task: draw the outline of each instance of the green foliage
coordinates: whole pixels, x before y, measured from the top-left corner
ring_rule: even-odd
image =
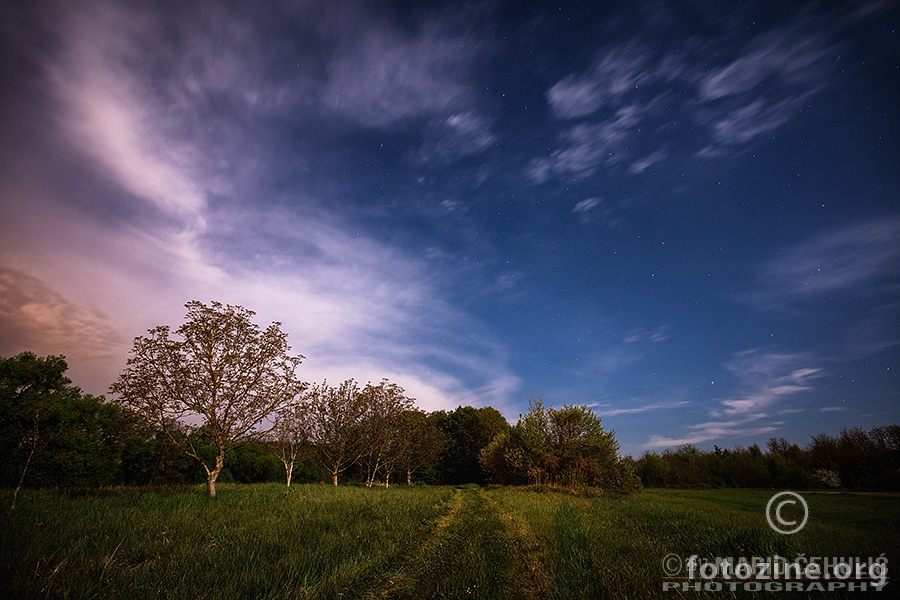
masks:
[[[598,487],[624,491],[635,491],[641,487],[631,465],[620,460],[614,431],[605,431],[599,418],[586,406],[565,405],[558,409],[546,408],[540,398],[530,400],[530,409],[509,431],[495,437],[481,453],[482,462],[491,472],[496,483],[565,486],[575,488],[581,486]]]
[[[765,452],[755,444],[747,448],[721,449],[716,445],[713,451],[703,451],[689,444],[673,450],[667,449],[661,453],[647,452],[635,463],[635,469],[646,487],[765,487],[803,489],[818,487],[832,488],[837,487],[892,490],[900,490],[900,425],[874,427],[868,433],[858,428],[842,429],[838,437],[821,434],[815,435],[805,449],[782,438],[770,438]]]
[[[433,413],[434,424],[443,436],[443,458],[438,468],[438,480],[442,483],[452,484],[475,483],[483,485],[489,481],[489,474],[480,459],[480,453],[496,436],[509,430],[509,425],[503,416],[493,407],[476,408],[469,406],[461,406],[451,412],[439,411]]]
[[[5,458],[0,465],[0,483],[9,486],[23,485],[35,487],[56,486],[81,487],[98,487],[128,480],[138,456],[145,451],[140,419],[129,411],[117,405],[106,403],[102,397],[82,394],[65,375],[67,364],[62,356],[38,357],[28,351],[15,357],[0,360],[0,451]]]

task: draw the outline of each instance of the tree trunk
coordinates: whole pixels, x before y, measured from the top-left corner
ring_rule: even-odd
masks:
[[[209,498],[214,498],[216,495],[215,482],[222,468],[224,460],[224,453],[220,452],[216,457],[216,465],[214,470],[210,471],[207,468],[207,489]]]
[[[22,469],[22,475],[19,479],[19,484],[13,492],[13,499],[12,504],[9,505],[9,512],[12,513],[16,508],[16,500],[19,496],[19,490],[22,489],[22,485],[25,481],[25,475],[28,471],[28,467],[31,463],[31,459],[37,449],[38,423],[39,423],[37,415],[34,416],[34,434],[31,440],[31,450],[28,451],[28,457],[25,461],[25,465]]]
[[[36,443],[32,443],[30,451],[24,466],[18,483],[13,493],[12,501],[8,511],[10,514],[16,508],[17,496],[23,484],[25,476],[31,460],[35,452]],[[37,430],[37,426],[35,426],[35,430]]]
[[[406,474],[407,475],[406,478],[407,486],[411,486],[411,469],[407,469]]]
[[[338,471],[334,471],[332,472],[333,482],[333,486],[337,487],[338,485]]]
[[[388,488],[389,486],[390,472],[387,472],[385,475],[385,488]]]
[[[294,467],[294,462],[292,461],[288,463],[285,463],[286,475],[286,486],[289,488],[291,484],[293,467]]]

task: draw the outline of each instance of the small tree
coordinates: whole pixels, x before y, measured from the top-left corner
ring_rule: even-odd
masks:
[[[400,445],[398,451],[398,465],[405,471],[407,487],[412,484],[412,475],[424,467],[436,465],[440,459],[443,451],[443,442],[441,434],[432,420],[422,410],[412,409],[402,412],[399,421],[401,429]]]
[[[308,444],[308,436],[305,413],[301,404],[291,403],[278,411],[272,429],[269,444],[284,465],[286,478],[286,487],[290,487],[296,459],[298,454],[303,447]]]
[[[377,386],[369,382],[359,394],[365,411],[362,426],[362,442],[364,446],[361,461],[366,473],[366,486],[371,488],[380,471],[384,476],[385,487],[389,486],[390,476],[400,463],[404,440],[407,434],[403,429],[402,414],[414,408],[414,400],[406,396],[403,388],[384,379]]]
[[[169,440],[200,465],[206,473],[208,495],[214,498],[216,480],[223,466],[226,452],[236,444],[258,435],[257,425],[304,390],[306,384],[295,378],[295,371],[303,357],[288,355],[287,335],[280,330],[280,323],[274,322],[263,332],[251,320],[254,312],[245,308],[213,302],[210,306],[192,300],[187,305],[186,322],[174,332],[180,339],[170,339],[168,326],[160,326],[148,331],[149,335],[136,338],[127,367],[109,390],[119,396],[118,401],[142,415],[163,431]],[[199,418],[206,427],[216,455],[209,465],[201,458],[190,437],[181,435],[180,428]]]
[[[365,405],[355,380],[349,379],[336,388],[329,386],[326,381],[319,385],[315,385],[306,393],[303,404],[304,417],[307,424],[308,438],[317,456],[324,467],[331,473],[333,486],[337,486],[339,474],[358,461],[366,450],[363,435],[363,423],[365,415]]]

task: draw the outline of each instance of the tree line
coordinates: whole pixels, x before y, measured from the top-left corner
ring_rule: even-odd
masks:
[[[710,451],[702,450],[691,444],[658,452],[645,452],[634,464],[635,470],[646,487],[719,487],[808,489],[813,488],[854,488],[900,490],[900,425],[876,426],[868,431],[858,428],[843,428],[837,437],[822,433],[812,437],[806,446],[802,447],[782,437],[769,439],[764,450],[757,444],[731,449],[722,449],[716,446]]]
[[[164,485],[206,482],[208,496],[216,496],[216,481],[263,482],[349,481],[387,486],[397,479],[439,484],[491,483],[634,491],[643,486],[688,486],[699,485],[808,487],[813,484],[881,487],[897,480],[900,431],[896,425],[864,432],[844,429],[838,439],[818,435],[804,451],[784,440],[771,440],[767,454],[757,448],[703,452],[692,446],[643,455],[637,462],[620,456],[615,431],[605,431],[600,418],[587,406],[546,407],[541,397],[531,399],[528,411],[512,427],[496,408],[461,406],[452,411],[423,412],[399,385],[386,380],[361,386],[351,378],[337,385],[302,382],[295,374],[304,357],[292,354],[278,321],[263,330],[251,320],[254,312],[239,306],[188,302],[185,322],[174,331],[162,325],[135,339],[127,365],[111,388],[113,400],[82,393],[65,375],[68,366],[62,356],[39,357],[29,351],[0,361],[0,450],[7,459],[0,464],[0,485],[14,488],[12,507],[21,486],[97,487],[107,485]]]
[[[531,408],[548,417],[542,425],[529,415],[525,420],[537,427],[512,427],[495,408],[462,406],[452,411],[422,412],[400,386],[387,380],[360,386],[353,378],[336,385],[302,382],[295,374],[304,357],[291,351],[277,321],[263,330],[252,321],[253,312],[240,306],[187,302],[185,322],[175,330],[162,325],[135,339],[125,368],[111,387],[112,401],[82,393],[65,375],[67,364],[62,356],[39,357],[28,352],[0,361],[0,448],[9,458],[0,470],[0,482],[18,490],[24,485],[90,486],[187,483],[203,479],[212,498],[220,477],[240,481],[272,481],[280,463],[284,482],[329,480],[335,486],[341,478],[386,486],[399,477],[411,485],[414,475],[426,483],[457,483],[520,482],[537,468],[547,476],[534,479],[539,483],[598,486],[614,484],[617,480],[602,473],[621,464],[613,432],[604,432],[599,418],[587,407],[544,408],[538,401]],[[518,462],[503,460],[514,455],[528,458],[526,472]]]

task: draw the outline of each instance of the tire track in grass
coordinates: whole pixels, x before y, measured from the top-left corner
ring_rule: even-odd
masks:
[[[504,509],[501,504],[494,499],[489,497],[492,508],[497,511],[503,523],[515,563],[513,571],[507,581],[506,594],[508,598],[522,598],[530,600],[543,600],[549,598],[549,582],[542,566],[542,546],[527,523]]]
[[[503,521],[498,505],[479,490],[457,491],[454,504],[416,555],[399,571],[389,578],[387,586],[378,597],[383,599],[468,598],[496,599],[501,598],[530,598],[529,581],[531,576],[517,552],[514,535]]]
[[[418,550],[415,557],[411,559],[410,564],[424,556],[433,553],[435,547],[439,546],[446,530],[456,521],[463,504],[463,496],[460,490],[456,490],[446,514],[439,519],[434,529]],[[405,597],[409,591],[415,588],[415,581],[408,572],[411,565],[407,565],[387,577],[384,584],[385,588],[380,593],[370,594],[368,598],[384,599]]]
[[[591,546],[578,513],[568,504],[564,504],[556,512],[556,532],[558,548],[553,598],[561,600],[579,599],[590,600],[599,600],[611,597],[601,580],[600,572],[592,556]]]

